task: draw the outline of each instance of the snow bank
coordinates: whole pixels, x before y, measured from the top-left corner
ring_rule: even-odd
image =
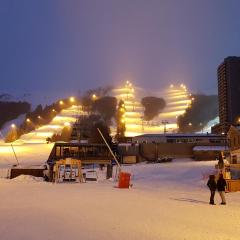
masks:
[[[40,183],[44,182],[43,178],[41,177],[36,177],[28,175],[21,175],[15,178],[11,179],[11,182],[20,183]]]

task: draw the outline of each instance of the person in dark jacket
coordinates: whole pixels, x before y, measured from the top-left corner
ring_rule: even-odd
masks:
[[[207,185],[209,188],[211,193],[210,198],[210,200],[209,204],[214,205],[215,205],[214,200],[215,192],[217,188],[217,185],[215,179],[215,175],[209,175],[209,179],[207,183]]]
[[[214,200],[215,193],[217,188],[217,185],[215,180],[215,176],[213,175],[209,175],[209,179],[208,180],[207,185],[211,193],[210,197],[210,201],[209,204],[215,205]]]
[[[223,174],[220,174],[217,182],[217,189],[221,198],[222,202],[221,203],[222,205],[226,205],[225,194],[226,182],[224,178],[223,179]]]

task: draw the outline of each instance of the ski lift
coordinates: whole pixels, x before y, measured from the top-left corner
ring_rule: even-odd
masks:
[[[66,158],[67,159],[63,159],[56,162],[53,168],[54,177],[54,181],[59,183],[62,182],[66,181],[77,182],[83,182],[83,177],[81,169],[81,160]]]

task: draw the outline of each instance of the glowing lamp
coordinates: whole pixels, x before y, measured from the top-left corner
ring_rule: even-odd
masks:
[[[93,101],[94,100],[98,99],[97,98],[97,97],[94,93],[92,96]]]

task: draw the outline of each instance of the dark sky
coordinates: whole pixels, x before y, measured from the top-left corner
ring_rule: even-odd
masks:
[[[185,83],[193,92],[216,92],[216,67],[228,55],[240,55],[240,0],[74,0],[0,0],[0,92],[30,92],[38,90],[75,92],[79,90],[84,91],[85,89],[112,84],[118,85],[127,79],[140,86],[152,89],[158,89],[171,83]]]

